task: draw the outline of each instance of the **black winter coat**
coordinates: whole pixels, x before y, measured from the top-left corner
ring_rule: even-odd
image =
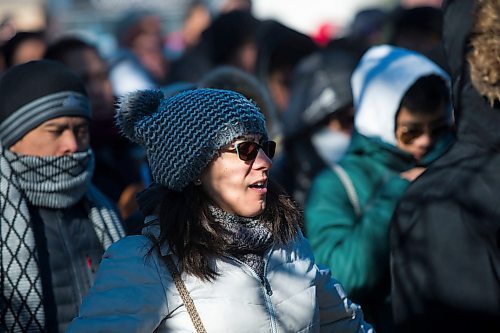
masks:
[[[43,302],[46,316],[45,329],[49,332],[65,332],[67,326],[77,314],[81,303],[93,282],[95,273],[98,268],[104,249],[88,217],[88,213],[84,203],[80,202],[68,209],[51,209],[30,207],[31,214],[35,228],[43,290]]]
[[[395,322],[400,332],[500,332],[500,123],[500,110],[497,106],[491,107],[472,85],[468,65],[462,60],[472,24],[474,1],[470,0],[448,1],[445,11],[445,44],[454,78],[454,100],[458,131],[456,144],[409,187],[394,215],[391,228],[391,261],[393,310]]]

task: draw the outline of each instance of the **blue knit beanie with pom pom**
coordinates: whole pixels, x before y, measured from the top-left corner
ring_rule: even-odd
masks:
[[[116,116],[118,125],[126,136],[131,140],[145,147],[147,152],[147,156],[154,181],[174,191],[180,191],[199,177],[205,168],[217,155],[220,149],[226,146],[239,137],[247,135],[260,135],[267,141],[267,135],[264,116],[255,105],[241,94],[232,91],[213,89],[197,89],[183,92],[169,98],[165,98],[160,90],[147,90],[134,92],[126,95],[122,98]]]

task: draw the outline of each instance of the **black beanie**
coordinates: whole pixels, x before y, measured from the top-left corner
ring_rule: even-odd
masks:
[[[46,121],[54,118],[66,116],[78,116],[90,119],[91,112],[89,100],[82,81],[78,76],[63,65],[54,61],[38,60],[15,66],[7,70],[0,78],[0,144],[6,148],[10,147],[30,131]]]

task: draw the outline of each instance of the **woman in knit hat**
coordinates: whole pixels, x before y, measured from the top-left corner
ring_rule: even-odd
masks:
[[[121,102],[117,116],[118,123],[126,136],[145,147],[156,187],[142,194],[143,209],[147,214],[143,235],[127,237],[111,246],[104,256],[94,286],[81,306],[79,317],[72,322],[68,332],[366,332],[372,329],[363,320],[361,309],[347,298],[340,284],[330,277],[329,271],[316,267],[309,245],[300,231],[301,215],[291,200],[268,179],[276,144],[268,139],[264,117],[255,105],[239,93],[209,88],[186,91],[166,99],[160,91],[140,91],[126,95]]]

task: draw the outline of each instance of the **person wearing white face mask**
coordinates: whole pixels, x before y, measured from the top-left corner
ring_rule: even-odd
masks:
[[[362,52],[345,41],[339,40],[333,42],[325,49],[311,55],[300,62],[295,71],[292,81],[292,92],[289,106],[282,116],[282,122],[284,147],[283,152],[277,159],[272,173],[275,178],[294,198],[301,206],[304,204],[313,179],[322,169],[333,167],[342,157],[349,146],[354,116],[350,81],[350,77]]]
[[[352,123],[347,123],[344,127],[342,124],[342,120],[337,117],[333,117],[323,128],[312,134],[311,141],[318,154],[328,166],[334,166],[344,155],[349,145],[351,137],[351,133]],[[344,111],[349,115],[352,108]]]

